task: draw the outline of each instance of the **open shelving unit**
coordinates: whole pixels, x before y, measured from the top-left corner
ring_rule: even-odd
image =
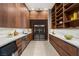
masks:
[[[63,28],[63,3],[56,3],[56,28]]]
[[[52,9],[53,10],[52,13],[53,14],[52,17],[52,24],[53,22],[52,26],[54,27],[55,25],[55,28],[74,28],[79,27],[79,3],[56,3]],[[53,26],[53,24],[54,24],[54,25]]]
[[[65,28],[70,28],[70,27],[74,28],[79,27],[79,3],[65,3],[63,9],[64,7],[64,20]],[[72,17],[71,18],[71,16],[72,16]]]
[[[55,28],[56,27],[55,22],[55,6],[54,6],[51,11],[52,21],[52,28]]]

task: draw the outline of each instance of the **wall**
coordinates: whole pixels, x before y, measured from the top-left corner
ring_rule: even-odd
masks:
[[[0,3],[0,27],[9,27],[14,28],[12,27],[17,28],[28,28],[29,26],[29,12],[26,6],[22,3],[21,4],[19,3]]]
[[[30,12],[30,19],[33,20],[38,20],[36,19],[41,20],[39,19],[45,20],[46,19],[47,21],[48,17],[48,11],[42,11],[40,12],[33,10],[31,11]]]

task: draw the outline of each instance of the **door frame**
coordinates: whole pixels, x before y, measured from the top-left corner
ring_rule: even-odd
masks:
[[[46,30],[45,35],[45,40],[48,40],[48,20],[47,19],[43,20],[45,19],[39,19],[41,20],[35,19],[37,20],[30,19],[30,28],[32,28],[33,33],[32,31],[33,37],[33,41],[34,39],[34,25],[45,25],[45,32]]]

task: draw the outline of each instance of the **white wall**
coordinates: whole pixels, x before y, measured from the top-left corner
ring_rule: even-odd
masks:
[[[51,21],[52,23],[51,19],[52,21],[51,16],[51,9],[49,9],[48,12],[49,12],[48,15],[48,42],[49,40],[49,31],[51,28]]]

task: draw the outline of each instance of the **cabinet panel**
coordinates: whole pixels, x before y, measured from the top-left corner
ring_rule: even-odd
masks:
[[[63,48],[61,48],[57,45],[58,43],[56,42],[58,42],[55,37],[54,37],[50,35],[49,38],[50,36],[50,42],[52,45],[61,56],[64,56],[62,55],[67,56],[69,55],[64,51],[61,49]],[[56,41],[55,42],[55,40],[56,40]]]
[[[14,54],[17,49],[16,44],[16,42],[12,42],[0,48],[0,56],[11,56],[12,54],[13,52]]]
[[[0,27],[4,27],[17,28],[28,28],[29,26],[29,12],[26,7],[23,3],[19,4],[21,3],[0,3]]]
[[[67,43],[65,43],[65,47],[66,47],[64,50],[71,55],[74,56],[79,55],[77,54],[78,52],[78,48],[74,47],[74,46]]]
[[[20,55],[22,52],[22,39],[17,39],[19,40],[16,40],[17,49],[16,53],[17,52],[16,54]]]
[[[51,35],[49,35],[49,40],[51,44],[52,44],[59,54],[65,56],[70,56],[68,55],[73,56],[77,56],[78,55],[78,51],[79,49],[76,47],[62,40]]]
[[[27,46],[32,39],[32,34],[28,34],[28,35],[21,38],[17,40],[16,41],[17,48],[18,48],[15,54],[17,55],[21,55],[21,54]]]
[[[47,21],[48,17],[48,11],[38,11],[40,12],[36,11],[34,11],[34,10],[30,12],[30,19],[34,20],[38,20],[43,19],[41,20],[45,19],[44,20],[46,19]]]

